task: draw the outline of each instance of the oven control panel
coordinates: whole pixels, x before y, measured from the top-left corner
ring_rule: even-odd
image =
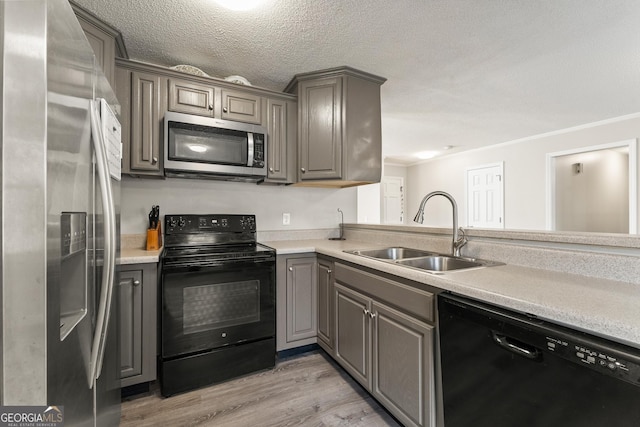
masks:
[[[207,233],[230,232],[228,233],[247,232],[256,232],[256,224],[255,215],[243,215],[229,214],[227,215],[165,215],[165,234]]]

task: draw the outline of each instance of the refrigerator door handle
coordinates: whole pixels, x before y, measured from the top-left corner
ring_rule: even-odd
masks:
[[[104,256],[100,298],[91,354],[91,375],[89,379],[89,385],[91,389],[101,372],[109,320],[115,272],[116,240],[115,212],[105,142],[99,124],[98,101],[91,101],[91,122],[92,138],[96,160],[97,173],[101,192],[104,215],[103,223],[104,231]]]

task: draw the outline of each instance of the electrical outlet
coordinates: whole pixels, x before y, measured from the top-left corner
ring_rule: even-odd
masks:
[[[285,225],[290,225],[290,222],[291,218],[290,213],[283,213],[282,216],[282,224]]]

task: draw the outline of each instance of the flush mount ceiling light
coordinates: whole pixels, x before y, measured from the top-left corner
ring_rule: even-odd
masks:
[[[215,0],[215,2],[224,7],[231,10],[240,11],[245,11],[253,9],[259,6],[268,0]]]
[[[423,160],[432,158],[439,154],[437,151],[422,151],[424,152],[419,152],[415,154],[416,157]]]

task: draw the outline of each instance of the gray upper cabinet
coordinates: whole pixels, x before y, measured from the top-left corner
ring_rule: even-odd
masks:
[[[267,150],[267,165],[268,167],[266,183],[289,184],[295,182],[296,155],[297,109],[297,102],[279,98],[268,98],[266,101],[266,121],[263,117],[263,124],[266,124],[268,133]]]
[[[257,95],[238,90],[231,90],[222,88],[221,93],[222,107],[221,118],[224,119],[256,124],[262,124],[262,97]]]
[[[115,57],[120,57],[127,58],[128,56],[121,34],[118,30],[103,21],[73,2],[70,2],[72,7],[89,43],[94,51],[97,63],[101,68],[105,76],[113,88],[115,80]]]
[[[116,70],[116,94],[122,106],[122,133],[123,155],[122,172],[136,175],[163,176],[162,143],[162,119],[166,107],[163,101],[163,78],[155,74],[139,70],[125,68],[118,66]]]
[[[284,91],[298,94],[298,185],[304,185],[334,187],[345,187],[371,183],[380,181],[382,157],[381,152],[381,124],[380,87],[386,79],[347,67],[342,67],[321,71],[296,75]]]
[[[168,108],[170,111],[214,117],[215,92],[213,87],[199,84],[184,80],[171,78],[169,81],[169,97]]]
[[[156,379],[157,333],[157,264],[151,264],[123,265],[120,273],[119,288],[119,312],[120,334],[121,372],[122,386],[125,387],[144,382],[149,382]]]
[[[178,112],[256,124],[262,124],[262,96],[240,90],[229,89],[185,79],[175,78],[169,78],[168,110]]]

